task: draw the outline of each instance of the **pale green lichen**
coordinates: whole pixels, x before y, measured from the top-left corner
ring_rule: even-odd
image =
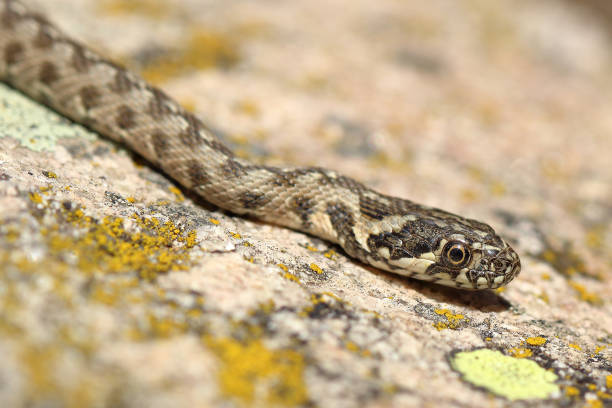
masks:
[[[464,380],[476,386],[484,388],[492,393],[510,400],[544,399],[549,398],[560,390],[558,385],[554,383],[558,378],[556,374],[541,367],[532,360],[515,358],[505,355],[498,351],[486,349],[481,349],[473,351],[459,352],[451,357],[451,364],[454,369],[462,374]]]
[[[4,131],[0,133],[0,137],[11,137],[18,141],[22,146],[34,151],[52,151],[60,138],[85,138],[91,140],[97,138],[94,134],[81,126],[74,125],[71,122],[3,84],[0,84],[0,96],[5,108],[0,109],[0,122]]]

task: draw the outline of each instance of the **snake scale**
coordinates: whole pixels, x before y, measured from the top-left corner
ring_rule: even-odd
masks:
[[[254,164],[234,155],[201,121],[160,90],[150,85],[137,75],[122,68],[68,37],[41,15],[29,10],[19,0],[0,0],[0,80],[75,121],[96,131],[102,135],[127,146],[157,166],[183,186],[221,208],[317,236],[341,246],[348,255],[372,266],[398,274],[444,285],[470,289],[497,288],[510,282],[520,272],[520,260],[515,251],[486,224],[407,200],[380,194],[352,179],[330,170],[320,168],[274,167]]]

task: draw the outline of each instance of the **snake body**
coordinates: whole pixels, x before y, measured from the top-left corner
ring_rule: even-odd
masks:
[[[137,152],[185,187],[221,208],[308,233],[340,245],[347,254],[365,263],[394,273],[449,286],[472,289],[495,288],[509,283],[520,272],[520,260],[515,251],[486,224],[410,201],[381,194],[350,178],[323,168],[272,167],[254,164],[236,156],[197,118],[160,90],[147,83],[137,75],[120,67],[68,37],[42,16],[29,10],[19,0],[0,0],[0,80],[64,115]]]

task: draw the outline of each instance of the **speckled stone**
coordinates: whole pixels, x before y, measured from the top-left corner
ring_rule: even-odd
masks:
[[[506,407],[527,399],[525,406],[603,406],[612,403],[612,173],[611,169],[612,42],[600,20],[567,2],[489,1],[416,2],[356,0],[285,2],[142,0],[57,0],[53,2],[30,1],[81,41],[134,68],[205,119],[239,155],[270,164],[288,163],[329,167],[352,176],[385,193],[408,198],[489,222],[520,252],[523,273],[503,291],[464,292],[398,277],[352,261],[335,246],[303,234],[227,214],[188,193],[129,152],[65,120],[0,84],[0,356],[0,407],[99,406],[154,407],[314,407],[407,407],[411,406]],[[478,379],[483,358],[496,378]],[[543,381],[544,388],[515,386],[530,381]]]

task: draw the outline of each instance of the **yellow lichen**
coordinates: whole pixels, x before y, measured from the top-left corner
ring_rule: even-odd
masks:
[[[326,258],[333,259],[333,258],[336,254],[337,253],[333,250],[329,250],[325,252],[324,255]]]
[[[299,283],[301,282],[299,278],[295,275],[289,272],[285,272],[283,275],[284,278],[295,282]]]
[[[580,345],[572,343],[571,343],[569,344],[568,345],[568,346],[575,349],[579,351],[582,351],[582,349]]]
[[[512,356],[516,358],[525,358],[530,357],[534,354],[533,353],[530,349],[522,347],[513,347],[508,350],[508,353]]]
[[[547,341],[547,339],[543,337],[538,336],[536,337],[530,337],[526,339],[527,344],[534,346],[539,346],[544,345]]]
[[[101,9],[102,11],[113,15],[136,14],[139,16],[147,16],[151,18],[158,19],[168,16],[171,10],[167,2],[159,0],[106,0],[100,3]]]
[[[169,191],[175,195],[177,200],[177,201],[181,202],[184,201],[184,196],[181,190],[178,188],[174,186],[170,186],[172,187],[169,187]]]
[[[318,274],[323,274],[323,270],[317,265],[313,263],[310,264],[310,269]]]
[[[362,348],[355,343],[351,341],[345,341],[345,346],[347,350],[352,352],[358,354],[363,357],[369,357],[371,356],[371,352],[369,350],[365,349]]]
[[[595,305],[599,305],[603,303],[602,299],[597,295],[587,290],[584,285],[578,283],[574,281],[570,281],[569,283],[576,292],[578,292],[580,299]]]
[[[191,32],[190,36],[181,42],[185,47],[163,58],[159,58],[149,62],[142,72],[144,78],[153,83],[159,83],[188,71],[209,69],[213,67],[230,67],[236,64],[240,60],[240,56],[238,52],[238,45],[234,39],[221,33],[196,28]]]
[[[567,386],[564,388],[564,392],[566,396],[570,397],[570,398],[579,396],[580,394],[580,392],[578,388],[571,386]]]
[[[436,314],[444,316],[447,320],[447,322],[437,322],[432,325],[438,330],[449,329],[456,329],[460,326],[461,321],[465,319],[465,316],[461,314],[454,314],[447,309],[435,309],[434,311]]]
[[[256,102],[252,100],[247,99],[243,99],[235,104],[236,110],[246,115],[253,117],[257,117],[260,113],[260,109]]]
[[[228,397],[236,398],[244,404],[256,406],[269,406],[273,405],[288,406],[296,406],[306,403],[308,396],[303,376],[305,367],[304,357],[296,351],[285,349],[269,349],[261,339],[248,340],[243,342],[230,338],[217,338],[210,336],[204,336],[204,342],[219,359],[221,364],[218,374],[218,379],[221,392]]]
[[[42,197],[40,194],[36,193],[29,193],[29,197],[32,202],[36,204],[41,204],[43,201]]]

